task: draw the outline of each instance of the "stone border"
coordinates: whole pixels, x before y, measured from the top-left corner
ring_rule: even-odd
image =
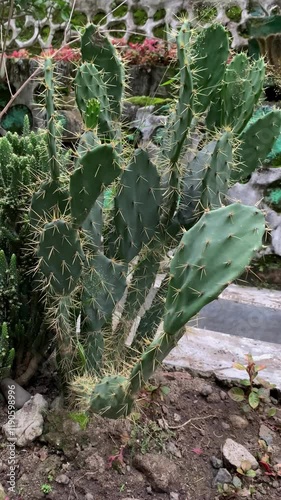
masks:
[[[255,361],[260,362],[266,366],[262,373],[262,378],[275,385],[277,390],[281,393],[281,344],[272,343],[241,337],[233,336],[223,333],[200,329],[187,326],[186,333],[182,338],[179,343],[167,357],[163,363],[167,366],[178,368],[182,368],[195,375],[199,375],[205,377],[213,377],[219,381],[225,382],[230,385],[237,382],[241,378],[241,371],[233,368],[233,362],[239,362],[245,365],[245,355],[250,352],[253,356]],[[230,285],[223,293],[220,297],[221,300],[233,300],[234,295],[236,301],[242,303],[251,303],[255,306],[261,306],[281,309],[281,292],[277,291],[259,290],[250,289],[252,295],[248,295],[249,288]]]
[[[239,362],[245,365],[245,354],[250,353],[254,356],[254,360],[266,365],[266,369],[262,371],[262,378],[275,385],[277,390],[281,393],[281,345],[259,341],[242,337],[238,337],[216,332],[194,328],[187,328],[187,332],[178,344],[164,361],[165,366],[175,367],[176,369],[182,368],[195,375],[201,376],[205,378],[209,377],[213,377],[219,381],[223,381],[230,385],[237,383],[238,379],[242,378],[242,372],[233,368],[233,362]]]

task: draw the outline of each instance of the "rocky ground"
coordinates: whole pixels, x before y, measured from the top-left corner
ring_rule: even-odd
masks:
[[[8,494],[8,445],[3,431],[0,456],[0,500],[35,500],[41,498],[67,500],[113,500],[117,499],[130,500],[203,500],[251,498],[255,500],[267,499],[274,500],[281,498],[281,406],[278,394],[273,392],[267,403],[262,403],[258,409],[252,411],[242,403],[237,403],[229,397],[227,387],[218,386],[215,381],[195,377],[185,372],[164,372],[159,372],[152,385],[140,397],[134,414],[128,420],[110,421],[94,416],[89,421],[82,415],[61,408],[61,398],[54,398],[57,391],[45,386],[42,378],[30,391],[34,395],[40,392],[51,407],[47,412],[41,397],[37,395],[21,410],[26,427],[19,431],[20,446],[16,450],[17,470],[17,495]],[[7,421],[7,406],[3,400],[0,410],[0,427]],[[29,420],[34,404],[40,420],[36,429]],[[29,440],[39,433],[43,434],[28,444]]]

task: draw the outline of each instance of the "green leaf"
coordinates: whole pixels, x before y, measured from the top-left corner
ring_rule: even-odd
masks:
[[[268,409],[267,413],[268,417],[272,417],[276,415],[276,410],[277,412],[276,408],[272,407],[273,408]]]
[[[161,393],[162,391],[163,395],[168,395],[170,392],[170,388],[167,386],[162,386],[161,389]]]
[[[248,477],[254,478],[255,476],[256,478],[256,472],[253,470],[251,469],[247,471],[245,475]]]
[[[260,401],[259,396],[256,392],[252,391],[249,396],[248,400],[251,407],[251,408],[256,409],[259,405]]]
[[[162,86],[166,86],[172,84],[175,80],[177,78],[173,77],[175,78],[172,78],[168,80],[163,83],[162,83],[158,86],[164,87]]]
[[[243,365],[239,363],[234,363],[233,366],[233,368],[240,370],[246,371],[246,367]]]
[[[228,392],[228,393],[231,398],[232,399],[237,402],[240,402],[244,400],[245,396],[243,389],[236,387],[232,387]]]
[[[241,381],[240,379],[240,383],[245,386],[250,386],[250,383],[249,379],[242,379]]]

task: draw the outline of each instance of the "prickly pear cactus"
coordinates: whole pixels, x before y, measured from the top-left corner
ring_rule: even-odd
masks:
[[[34,238],[37,243],[38,268],[50,313],[50,318],[57,331],[57,350],[64,367],[64,376],[74,394],[89,409],[109,418],[116,418],[130,414],[138,391],[184,334],[185,324],[206,304],[215,299],[230,282],[241,274],[261,245],[265,227],[263,214],[256,208],[227,203],[227,190],[232,181],[248,176],[266,156],[281,128],[281,112],[273,110],[271,117],[273,126],[267,140],[261,144],[260,137],[269,118],[247,125],[261,93],[264,74],[263,60],[251,62],[245,54],[237,55],[228,66],[228,35],[222,26],[214,25],[196,33],[185,20],[176,37],[179,65],[179,87],[158,156],[152,160],[145,148],[129,151],[122,140],[122,125],[119,121],[124,85],[124,69],[108,39],[96,26],[88,26],[82,38],[83,61],[74,80],[77,104],[86,125],[78,145],[73,168],[68,175],[57,170],[59,163],[52,157],[49,182],[57,183],[46,198],[37,194],[47,192],[45,184],[34,194],[30,214],[34,211],[45,216],[44,222],[37,225]],[[53,155],[57,148],[53,126],[55,116],[49,83],[52,78],[52,61],[46,63],[46,104],[48,115],[49,152]],[[137,327],[132,343],[127,341],[133,322],[140,312],[159,272],[164,272],[166,276],[151,305]],[[104,206],[104,192],[109,187],[115,195],[112,207]],[[200,133],[199,150],[193,151],[192,136]],[[123,310],[116,315],[116,307],[123,296]],[[164,323],[163,332],[154,337],[163,317]],[[172,262],[166,257],[169,250],[175,251]]]

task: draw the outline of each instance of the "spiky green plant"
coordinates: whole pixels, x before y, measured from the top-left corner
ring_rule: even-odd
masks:
[[[9,349],[9,336],[7,323],[3,322],[1,326],[0,337],[0,379],[7,377],[10,373],[11,367],[13,363],[15,354],[14,348]]]
[[[35,372],[47,349],[50,342],[50,333],[44,320],[42,296],[42,292],[36,289],[37,285],[31,272],[34,265],[34,257],[30,249],[31,230],[27,216],[31,195],[42,180],[46,178],[49,171],[49,158],[47,144],[47,135],[45,131],[30,132],[28,119],[26,116],[23,135],[8,133],[0,139],[0,307],[0,325],[7,325],[9,336],[2,334],[5,353],[11,363],[4,364],[7,368],[13,362],[12,375],[18,378],[19,383],[25,384]],[[61,158],[60,148],[58,148],[58,158]]]
[[[78,146],[74,170],[70,172],[67,186],[58,169],[55,135],[52,131],[54,116],[51,60],[46,61],[46,102],[48,122],[51,179],[40,187],[32,201],[30,215],[35,232],[38,273],[42,273],[42,284],[50,310],[50,318],[57,331],[57,351],[68,381],[75,376],[70,387],[89,409],[112,419],[129,413],[139,390],[183,335],[185,325],[203,306],[216,298],[224,288],[244,270],[261,244],[265,228],[263,215],[257,208],[227,203],[227,189],[232,181],[249,175],[268,154],[281,127],[281,112],[276,111],[244,131],[261,93],[264,75],[263,60],[252,62],[243,54],[237,55],[228,66],[228,35],[219,24],[198,32],[191,30],[188,22],[184,22],[176,36],[179,62],[179,88],[173,111],[169,117],[158,158],[154,163],[145,148],[130,152],[123,147],[120,119],[124,85],[123,68],[111,43],[95,26],[88,26],[82,38],[82,65],[76,69],[75,86],[77,104],[85,121],[85,129]],[[142,318],[131,345],[127,345],[126,340],[133,322],[144,303],[159,271],[165,269],[166,276],[150,308]],[[105,209],[103,203],[104,189],[113,186],[115,195],[113,208]],[[113,328],[114,311],[126,291],[122,317]],[[194,149],[192,138],[196,132],[200,137],[198,150]],[[172,263],[167,262],[167,252],[174,248]],[[163,332],[154,337],[163,317]],[[266,129],[266,140],[261,136]]]

